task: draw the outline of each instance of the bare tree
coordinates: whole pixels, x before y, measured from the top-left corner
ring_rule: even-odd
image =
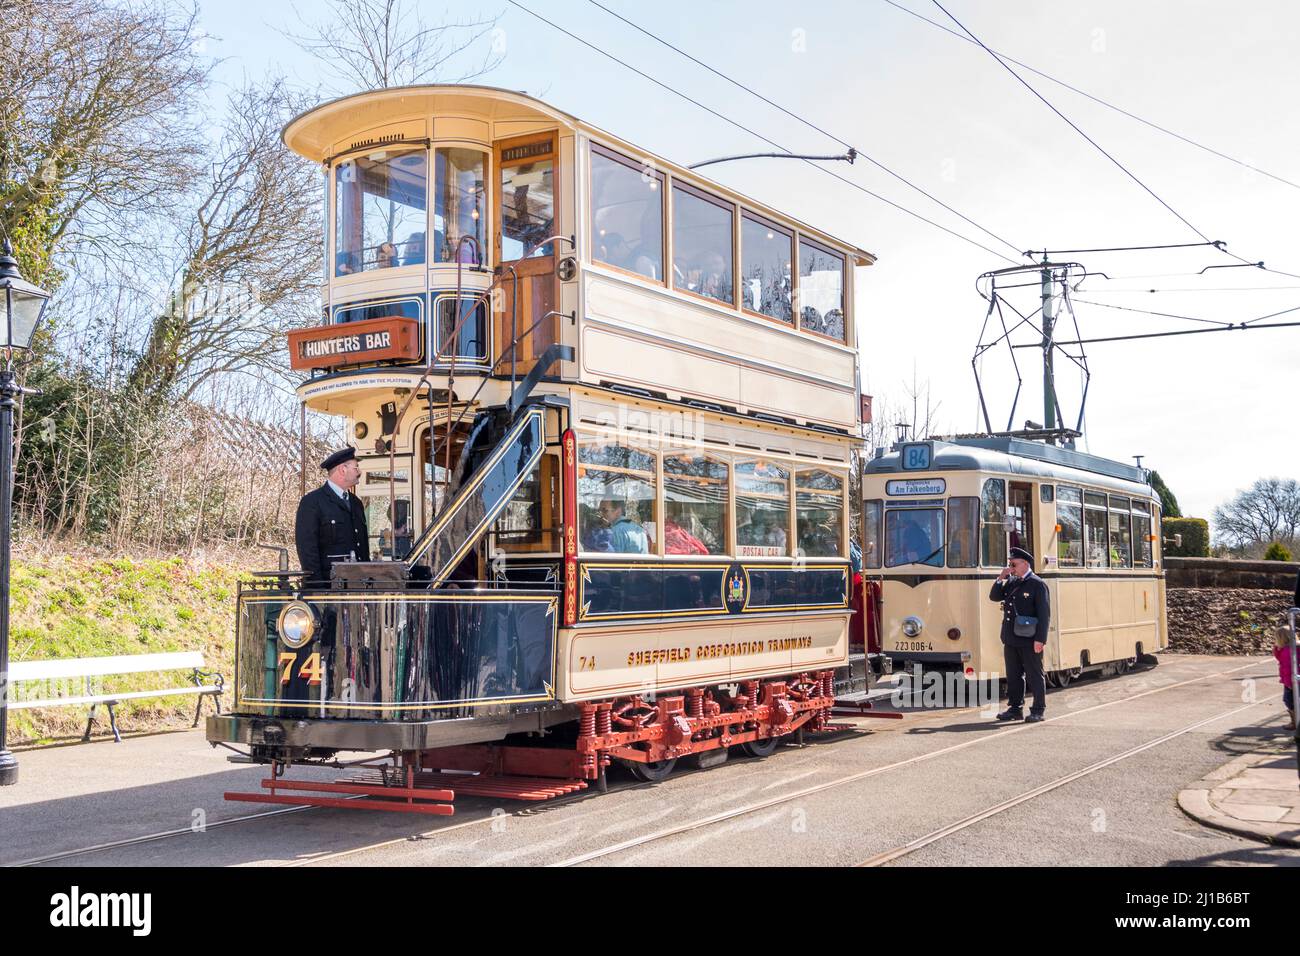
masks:
[[[304,33],[283,32],[285,36],[319,61],[327,74],[337,78],[341,93],[433,82],[464,82],[484,75],[499,64],[503,56],[501,44],[493,41],[481,57],[460,57],[494,28],[500,14],[433,23],[422,18],[417,4],[408,0],[328,0],[326,17],[311,24],[294,9],[296,18],[309,25]],[[457,70],[458,58],[467,62]]]
[[[56,248],[75,239],[119,248],[130,231],[120,227],[174,202],[195,171],[202,147],[191,110],[208,72],[195,53],[197,11],[150,0],[4,0],[4,28],[0,33],[0,225],[15,241],[30,278],[49,283]]]
[[[284,365],[279,352],[286,329],[314,318],[313,296],[318,288],[321,268],[320,173],[283,146],[278,136],[284,120],[303,105],[288,93],[280,80],[234,93],[227,126],[191,218],[179,241],[181,253],[174,280],[176,288],[165,308],[154,317],[127,382],[132,391],[157,403],[171,397],[187,399],[214,376],[255,367],[281,373]]]
[[[1280,542],[1293,550],[1300,532],[1300,483],[1293,479],[1266,478],[1257,480],[1249,489],[1240,492],[1227,502],[1215,508],[1213,514],[1216,542],[1236,552],[1252,554],[1263,550],[1271,542]]]

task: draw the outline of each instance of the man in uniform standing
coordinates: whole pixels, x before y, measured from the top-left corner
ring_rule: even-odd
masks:
[[[304,572],[304,584],[328,587],[332,564],[346,560],[370,561],[368,532],[363,504],[352,492],[359,478],[360,469],[352,446],[330,454],[320,465],[327,473],[327,480],[322,486],[305,495],[299,503],[295,525],[295,541],[300,565]]]
[[[996,715],[998,721],[1023,720],[1030,723],[1044,720],[1045,702],[1045,684],[1042,659],[1050,623],[1050,595],[1046,583],[1032,572],[1032,555],[1022,548],[1012,547],[1009,553],[1009,566],[1003,570],[991,587],[990,600],[1002,603],[1004,615],[1001,628],[1007,684],[1008,709]],[[1033,699],[1031,710],[1026,718],[1023,713],[1026,684]]]

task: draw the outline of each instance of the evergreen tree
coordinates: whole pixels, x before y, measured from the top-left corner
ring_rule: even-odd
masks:
[[[1161,504],[1162,515],[1167,518],[1171,517],[1175,518],[1182,517],[1177,500],[1173,493],[1166,485],[1155,470],[1150,470],[1149,475],[1149,483],[1159,496]]]

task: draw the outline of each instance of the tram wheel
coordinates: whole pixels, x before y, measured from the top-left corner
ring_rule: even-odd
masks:
[[[1045,674],[1045,679],[1047,686],[1054,688],[1062,686],[1059,681],[1059,671],[1052,671]]]
[[[741,745],[741,749],[746,755],[757,758],[763,758],[769,756],[776,751],[780,744],[780,737],[774,736],[746,742]]]
[[[1055,672],[1056,680],[1056,686],[1060,688],[1065,688],[1071,683],[1073,676],[1069,670],[1063,670]]]
[[[626,761],[626,765],[635,777],[642,782],[657,783],[667,779],[675,767],[678,758],[672,758],[653,762]]]
[[[1136,658],[1131,659],[1124,659],[1116,662],[1115,666],[1117,675],[1122,675],[1127,673],[1136,665]]]

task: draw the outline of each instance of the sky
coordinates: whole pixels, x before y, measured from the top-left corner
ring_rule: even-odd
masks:
[[[855,290],[864,389],[880,403],[903,402],[913,377],[929,389],[939,433],[981,430],[972,361],[987,309],[975,286],[982,272],[1029,262],[1016,253],[1029,249],[1090,249],[1219,241],[1245,259],[1300,276],[1299,188],[1210,153],[1117,113],[1017,66],[1031,85],[1139,181],[1128,175],[1014,78],[993,56],[881,0],[792,4],[758,0],[668,0],[655,4],[600,0],[604,5],[834,136],[829,138],[690,62],[586,0],[520,0],[525,7],[793,152],[842,153],[841,139],[979,225],[962,220],[867,160],[826,165],[862,187],[988,247],[983,250],[799,162],[759,159],[711,167],[712,178],[878,255],[875,266],[857,270]],[[1300,126],[1293,118],[1300,68],[1290,43],[1300,32],[1300,6],[1284,2],[944,0],[944,7],[988,46],[1177,134],[1300,185]],[[1158,470],[1188,515],[1210,518],[1213,508],[1261,477],[1300,478],[1300,444],[1286,431],[1300,386],[1300,327],[1215,332],[1085,346],[1091,374],[1081,450]],[[684,163],[772,147],[553,29],[507,1],[498,6],[421,3],[425,17],[472,17],[502,11],[491,41],[504,57],[480,83],[524,91],[670,160]],[[1237,261],[1210,247],[1065,255],[1092,272],[1073,296],[1083,338],[1212,328],[1206,323],[1125,311],[1129,309],[1235,323],[1300,306],[1300,279],[1252,268],[1204,269]],[[281,71],[305,90],[331,95],[321,66],[282,36],[329,11],[322,1],[200,0],[204,53],[215,58],[220,85]],[[982,374],[994,428],[1005,426],[1017,380],[1004,347],[985,353]],[[1043,419],[1040,353],[1017,352],[1024,381],[1014,424]],[[1075,422],[1082,379],[1067,360],[1056,360],[1065,420]],[[958,30],[933,1],[897,0],[897,4]],[[1022,312],[1038,308],[1036,287],[1009,292]],[[1300,321],[1300,311],[1267,321]]]

